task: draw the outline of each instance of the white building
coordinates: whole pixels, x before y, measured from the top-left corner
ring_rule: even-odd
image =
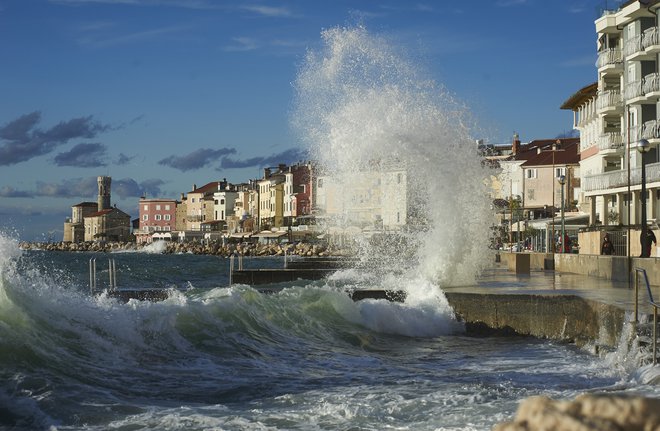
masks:
[[[328,224],[344,228],[355,227],[365,230],[400,230],[407,224],[410,213],[410,194],[407,174],[405,168],[392,163],[379,162],[371,166],[369,170],[349,174],[351,178],[344,176],[323,175],[315,178],[315,199],[314,206],[322,217],[328,220]]]
[[[642,223],[641,206],[641,171],[642,155],[636,149],[639,141],[644,138],[650,142],[650,151],[644,155],[649,192],[647,196],[647,220],[658,220],[658,191],[660,187],[660,166],[657,147],[660,142],[660,71],[659,67],[660,43],[660,32],[658,26],[660,2],[656,0],[648,1],[627,1],[616,11],[606,11],[595,21],[598,54],[596,83],[585,86],[568,99],[561,108],[574,111],[574,128],[580,131],[581,151],[582,196],[579,200],[587,204],[591,224],[638,224]]]

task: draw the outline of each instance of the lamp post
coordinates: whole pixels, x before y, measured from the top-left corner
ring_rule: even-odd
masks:
[[[642,249],[641,252],[640,257],[650,257],[650,241],[647,235],[648,227],[647,229],[646,196],[646,178],[644,154],[648,152],[650,148],[650,143],[645,139],[643,139],[638,142],[637,148],[641,155],[641,229],[640,244]]]
[[[551,234],[552,242],[552,253],[556,253],[556,242],[554,237],[555,233],[555,181],[556,177],[555,166],[555,152],[558,151],[561,146],[561,140],[557,139],[555,143],[552,144],[552,198],[552,236]]]
[[[566,179],[564,175],[561,175],[558,180],[561,186],[561,240],[562,248],[561,252],[564,253],[566,252],[565,229],[564,201],[564,186],[566,183]]]

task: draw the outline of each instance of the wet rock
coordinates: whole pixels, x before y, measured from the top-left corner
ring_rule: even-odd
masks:
[[[660,431],[660,399],[647,398],[638,396],[615,395],[609,394],[584,394],[579,396],[573,401],[556,401],[546,397],[532,397],[523,401],[517,411],[514,421],[495,426],[494,431],[539,431],[543,430],[572,431],[613,431],[617,430],[636,431]]]

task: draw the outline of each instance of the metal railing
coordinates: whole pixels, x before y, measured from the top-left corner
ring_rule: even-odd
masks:
[[[607,49],[602,51],[598,54],[597,65],[599,69],[606,66],[611,65],[621,64],[623,60],[622,51],[621,49],[611,48],[613,49]]]
[[[627,186],[628,182],[628,175],[626,169],[622,169],[599,174],[585,176],[582,180],[583,191],[604,190],[612,188]],[[647,184],[651,182],[660,181],[660,163],[650,163],[646,165]],[[641,185],[641,168],[632,168],[630,172],[630,185]]]
[[[638,296],[639,292],[639,273],[644,274],[643,275],[647,290],[650,304],[653,308],[653,324],[652,347],[652,357],[654,367],[657,363],[657,339],[658,317],[658,308],[660,307],[660,303],[655,302],[650,287],[647,275],[646,270],[639,268],[635,268],[635,298],[634,319],[635,323],[638,323],[638,312],[639,300]]]
[[[238,270],[241,271],[243,270],[243,255],[237,255],[232,254],[229,258],[229,266],[230,264],[229,273],[229,285],[231,286],[233,283],[233,275],[236,257],[238,257]]]
[[[95,256],[89,260],[89,279],[90,293],[93,295],[97,287],[96,260]],[[109,286],[110,290],[117,290],[117,285],[116,266],[115,259],[109,259],[108,264],[109,282]]]

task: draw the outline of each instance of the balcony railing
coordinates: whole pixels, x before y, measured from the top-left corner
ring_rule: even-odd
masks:
[[[656,73],[652,73],[645,76],[643,80],[642,89],[643,93],[646,95],[650,93],[660,91],[660,74]]]
[[[643,90],[643,80],[635,81],[626,84],[625,89],[625,97],[627,101],[634,98],[640,97],[644,95]]]
[[[652,120],[644,123],[642,129],[641,138],[649,140],[656,139],[660,138],[660,120]]]
[[[607,49],[599,53],[597,63],[598,69],[606,66],[611,65],[621,64],[623,60],[622,51],[619,49],[614,48],[610,49]]]
[[[629,185],[628,184],[628,170],[622,169],[601,174],[584,176],[582,180],[582,187],[585,192],[600,190],[605,190]],[[646,173],[647,183],[651,182],[660,181],[660,163],[646,164]],[[641,184],[641,168],[632,168],[630,172],[630,185],[637,185]]]
[[[642,45],[644,49],[646,49],[652,46],[659,45],[660,43],[658,27],[652,27],[646,30],[645,30],[642,36]]]
[[[618,106],[622,106],[622,102],[621,95],[620,91],[616,90],[607,90],[598,93],[596,105],[597,105],[597,110],[603,110],[613,108]]]
[[[622,148],[624,143],[623,136],[618,132],[608,132],[610,133],[605,133],[599,136],[598,143],[599,150],[606,150]]]
[[[644,51],[642,40],[642,35],[637,35],[630,39],[625,42],[624,51],[624,56],[628,57],[629,56]]]

